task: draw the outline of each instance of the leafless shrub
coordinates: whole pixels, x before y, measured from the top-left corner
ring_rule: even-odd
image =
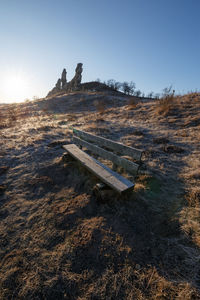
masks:
[[[102,101],[95,101],[94,106],[95,104],[96,109],[99,114],[104,114],[106,109],[105,103]]]
[[[70,121],[75,121],[76,119],[75,115],[73,114],[69,114],[67,117],[67,121],[72,122]]]
[[[170,88],[165,88],[163,91],[163,95],[158,101],[157,108],[156,110],[157,114],[163,115],[165,116],[169,114],[172,109],[173,109],[175,105],[175,101],[176,97],[174,95],[174,89],[172,92],[172,86],[168,87]]]
[[[135,108],[136,108],[136,107],[138,103],[138,102],[137,98],[133,96],[134,97],[130,97],[128,103],[128,109],[131,110]]]
[[[13,108],[9,108],[8,111],[7,116],[8,114],[7,123],[7,127],[11,127],[15,125],[15,123],[17,120],[17,110]]]
[[[174,106],[174,99],[175,101],[174,95],[169,95],[167,96],[166,96],[160,99],[157,106],[157,113],[160,114],[164,115],[168,115],[171,110]]]
[[[5,117],[3,115],[1,111],[0,113],[0,129],[5,127]]]

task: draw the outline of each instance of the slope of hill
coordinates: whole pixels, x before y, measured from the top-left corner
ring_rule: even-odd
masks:
[[[1,106],[0,123],[0,281],[0,299],[7,299],[200,299],[200,204],[200,94],[191,94],[162,101],[149,100],[141,101],[118,95],[113,96],[102,92],[78,92],[66,95],[24,103]],[[62,161],[63,150],[60,146],[71,140],[71,126],[139,148],[144,150],[144,166],[137,179],[135,189],[129,199],[120,198],[114,194],[104,203],[98,203],[91,191],[97,179],[73,161],[67,162]]]

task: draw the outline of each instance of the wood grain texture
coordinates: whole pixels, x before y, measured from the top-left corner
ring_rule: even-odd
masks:
[[[105,147],[117,153],[120,153],[120,155],[126,155],[131,157],[137,161],[139,161],[141,160],[142,152],[141,150],[127,146],[117,142],[101,137],[87,133],[83,131],[78,130],[74,128],[73,129],[73,134],[89,142],[93,142],[97,144],[97,145],[101,147]]]
[[[95,145],[76,137],[73,137],[73,139],[74,143],[80,146],[86,147],[89,150],[105,159],[107,159],[113,162],[114,164],[124,168],[127,171],[133,174],[137,174],[137,173],[139,166],[139,165],[126,159],[119,156],[111,152],[105,150]]]
[[[98,177],[105,183],[118,192],[121,193],[134,188],[134,183],[131,182],[122,176],[112,170],[98,161],[81,150],[75,145],[74,144],[70,144],[68,145],[64,145],[63,148],[71,155],[75,158],[82,164],[90,171]]]

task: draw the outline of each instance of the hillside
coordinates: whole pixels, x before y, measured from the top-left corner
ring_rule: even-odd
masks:
[[[165,299],[200,299],[200,186],[200,95],[196,93],[161,101],[149,99],[142,100],[100,92],[74,92],[66,95],[11,105],[2,105],[0,109],[0,267],[0,299]],[[74,161],[66,162],[62,160],[63,150],[60,146],[71,141],[71,126],[144,150],[143,167],[137,178],[134,191],[127,200],[114,194],[104,203],[99,203],[91,191],[97,180]]]

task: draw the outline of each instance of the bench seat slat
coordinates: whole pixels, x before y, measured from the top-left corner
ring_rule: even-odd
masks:
[[[134,184],[122,176],[112,170],[98,161],[81,150],[74,144],[70,144],[68,145],[64,145],[63,147],[69,154],[75,158],[80,162],[89,170],[102,180],[105,183],[118,192],[121,193],[130,189],[133,189],[134,185]]]
[[[82,131],[73,128],[73,134],[89,142],[93,142],[97,144],[97,145],[101,147],[105,147],[113,151],[118,152],[122,155],[125,155],[130,156],[136,160],[139,161],[141,160],[142,152],[144,152],[140,150],[132,147],[127,146],[117,142],[101,137]]]

